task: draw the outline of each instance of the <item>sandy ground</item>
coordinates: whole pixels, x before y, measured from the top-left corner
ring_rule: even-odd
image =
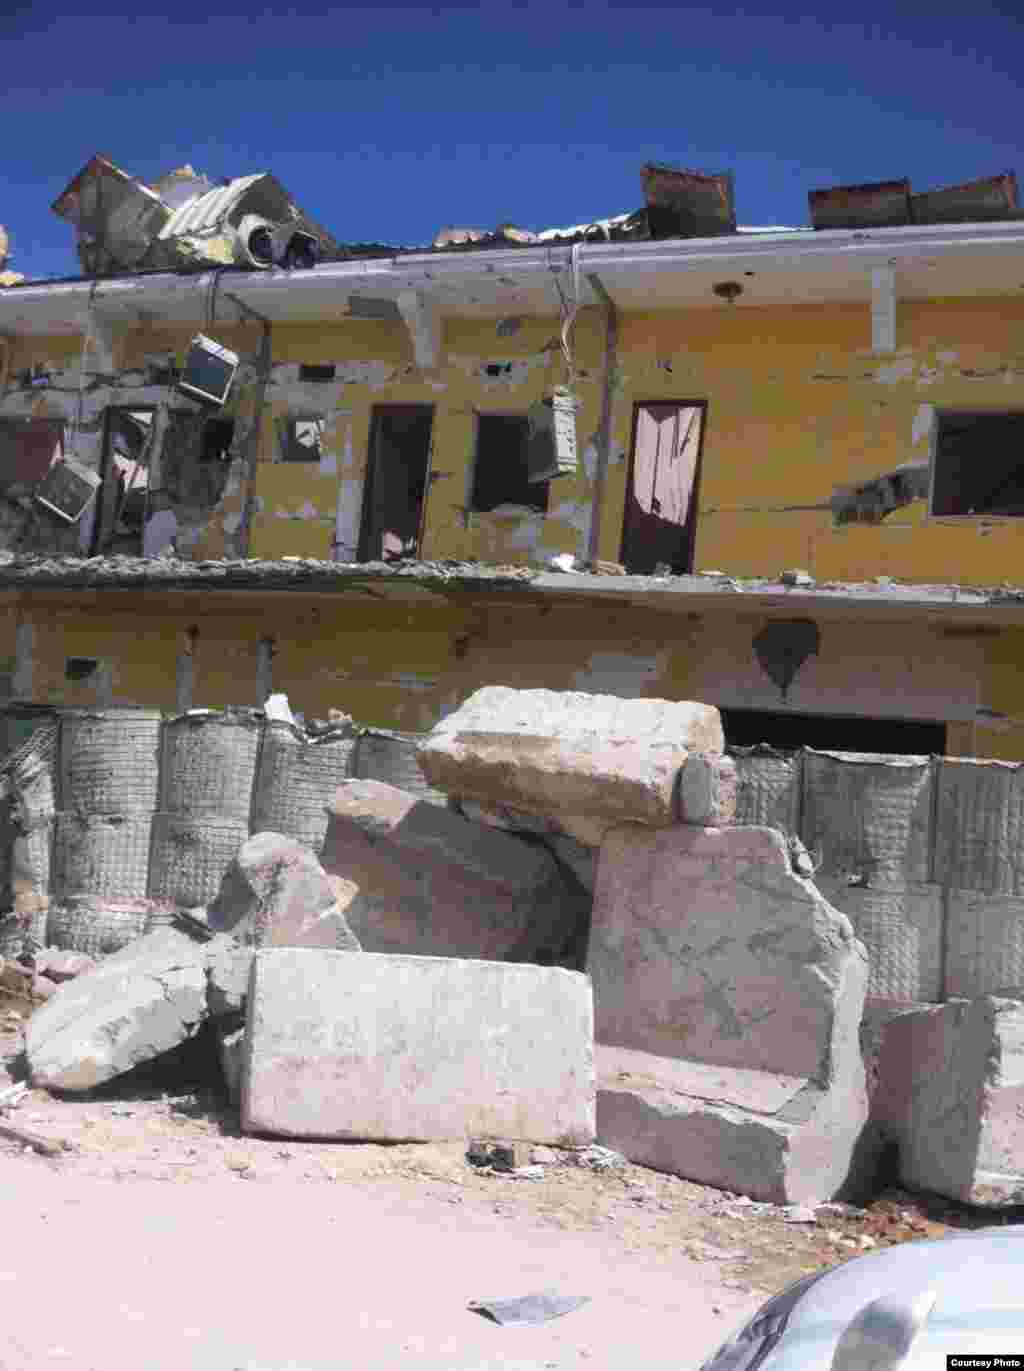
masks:
[[[4,1241],[0,1264],[0,1371],[62,1366],[78,1371],[311,1371],[398,1366],[451,1371],[584,1368],[588,1371],[682,1371],[695,1367],[763,1297],[806,1272],[901,1241],[992,1221],[991,1216],[891,1191],[865,1209],[838,1213],[777,1210],[630,1164],[599,1172],[554,1152],[524,1178],[473,1167],[461,1146],[306,1143],[243,1136],[224,1093],[210,1043],[201,1038],[159,1064],[79,1098],[32,1090],[0,1119],[67,1145],[59,1157],[44,1157],[0,1138]],[[501,1328],[467,1309],[470,1300],[547,1291],[591,1297],[586,1306],[538,1328]],[[0,1015],[0,1087],[23,1076],[19,1020]]]

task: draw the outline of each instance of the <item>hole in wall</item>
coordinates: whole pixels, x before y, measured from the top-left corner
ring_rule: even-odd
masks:
[[[68,657],[65,663],[65,679],[74,682],[83,682],[95,675],[99,668],[99,659],[80,657]]]

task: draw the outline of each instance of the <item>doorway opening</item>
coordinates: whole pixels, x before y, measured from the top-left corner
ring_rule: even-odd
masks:
[[[796,751],[806,746],[815,750],[918,755],[945,755],[947,742],[947,724],[937,722],[848,716],[814,715],[724,708],[720,712],[728,749],[766,744],[781,751]]]
[[[418,557],[420,548],[430,465],[433,407],[424,405],[382,405],[374,407],[371,419],[369,457],[358,551],[358,561],[396,561]]]
[[[692,571],[701,458],[706,424],[706,402],[700,401],[643,402],[635,406],[620,561],[629,573],[651,574],[660,568],[668,567],[675,575]]]

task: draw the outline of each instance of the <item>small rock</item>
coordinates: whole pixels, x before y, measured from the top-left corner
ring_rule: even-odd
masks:
[[[784,1222],[791,1224],[812,1224],[816,1222],[815,1209],[807,1205],[796,1204],[784,1207]]]
[[[48,1000],[59,988],[56,982],[52,980],[47,976],[42,974],[35,974],[32,983],[32,995],[39,999]]]
[[[585,1148],[573,1151],[570,1155],[572,1161],[576,1164],[597,1171],[604,1171],[623,1168],[626,1164],[626,1159],[620,1152],[594,1144]]]
[[[876,1246],[876,1239],[868,1235],[864,1234],[858,1238],[857,1243],[862,1250],[870,1250]]]
[[[563,1155],[554,1149],[543,1145],[539,1145],[531,1148],[529,1152],[529,1164],[546,1165],[559,1165],[563,1160]]]

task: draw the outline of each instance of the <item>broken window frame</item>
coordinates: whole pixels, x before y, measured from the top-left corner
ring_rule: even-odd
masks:
[[[150,418],[149,437],[141,452],[146,461],[136,463],[145,467],[147,475],[145,490],[144,506],[139,531],[139,550],[135,555],[141,555],[146,518],[152,493],[149,482],[153,452],[152,445],[158,418],[159,406],[154,404],[121,404],[107,406],[104,412],[101,459],[99,472],[100,484],[95,497],[96,513],[90,547],[90,556],[109,554],[110,546],[117,537],[127,537],[117,533],[117,526],[125,507],[123,500],[120,504],[113,504],[113,474],[115,467],[113,447],[114,424],[119,414],[148,414]]]
[[[527,412],[506,410],[476,410],[475,414],[473,460],[469,476],[467,496],[467,511],[474,514],[492,514],[503,506],[515,506],[526,510],[535,515],[546,516],[550,508],[550,479],[531,483],[529,477],[528,447],[530,436],[530,420]],[[487,460],[482,448],[482,426],[493,420],[516,421],[522,425],[522,477],[520,485],[513,494],[505,496],[485,508],[478,504],[478,489],[482,463]]]
[[[277,451],[276,460],[281,463],[298,464],[319,463],[323,454],[323,439],[327,421],[324,413],[304,412],[291,412],[277,421]],[[292,455],[305,446],[299,440],[295,432],[297,425],[304,423],[314,424],[318,426],[319,434],[316,447],[306,449],[310,455]]]
[[[935,409],[931,435],[930,474],[927,507],[928,518],[938,520],[995,520],[1024,518],[1024,408],[944,407]],[[943,474],[941,467],[944,462],[956,460],[959,470],[985,458],[984,435],[978,431],[978,451],[967,456],[961,454],[956,459],[944,457],[941,450],[944,424],[952,420],[963,422],[970,419],[1020,422],[1021,458],[1019,466],[1018,488],[1021,492],[1018,510],[975,508],[960,509],[937,508],[937,500],[947,494],[942,487],[948,480],[948,473]],[[1016,476],[1017,468],[996,487],[996,495]]]

